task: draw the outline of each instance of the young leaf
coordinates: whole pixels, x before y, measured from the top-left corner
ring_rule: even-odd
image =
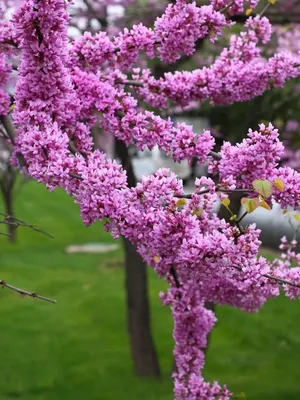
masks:
[[[282,179],[278,178],[276,178],[273,183],[276,188],[281,192],[284,190],[285,186],[284,181]]]
[[[294,220],[295,219],[297,223],[300,223],[300,215],[296,213],[294,213],[293,216]]]
[[[259,198],[242,198],[241,201],[241,203],[248,213],[252,213],[255,209],[259,207],[260,203],[260,202]]]
[[[230,199],[228,198],[224,198],[221,200],[221,204],[227,208],[229,207],[230,203]]]
[[[192,211],[192,215],[201,216],[203,212],[203,209],[195,209]]]
[[[261,195],[267,198],[271,196],[273,192],[272,185],[272,184],[270,181],[266,180],[254,180],[252,183],[253,186],[256,192]]]
[[[185,205],[186,204],[186,200],[182,198],[183,199],[179,199],[176,204],[178,206],[176,207],[181,207]]]
[[[271,208],[268,203],[267,204],[264,200],[262,201],[261,201],[259,205],[261,206],[259,207],[262,207],[268,210],[271,210]]]

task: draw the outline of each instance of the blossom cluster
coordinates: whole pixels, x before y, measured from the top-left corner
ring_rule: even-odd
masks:
[[[286,81],[299,76],[300,72],[299,56],[282,51],[266,60],[261,55],[261,49],[258,47],[259,43],[267,43],[271,36],[271,26],[267,18],[263,17],[248,18],[245,28],[239,35],[232,35],[229,46],[222,51],[220,55],[210,67],[205,67],[191,71],[178,71],[174,73],[166,73],[163,78],[156,79],[152,76],[150,70],[134,71],[133,78],[137,81],[142,83],[143,87],[138,86],[135,88],[140,97],[153,107],[163,107],[168,108],[169,100],[186,108],[192,101],[202,102],[209,99],[213,104],[232,104],[236,102],[246,101],[261,95],[273,86],[282,87]]]
[[[10,101],[9,96],[5,89],[5,86],[9,78],[9,76],[11,69],[9,65],[7,64],[5,56],[0,54],[0,115],[6,115],[8,112]]]
[[[69,51],[67,45],[68,19],[65,0],[25,0],[23,6],[14,14],[13,23],[21,53],[18,82],[15,93],[16,105],[13,115],[18,131],[15,150],[15,164],[21,154],[31,176],[51,189],[62,186],[79,204],[83,220],[87,225],[105,218],[105,227],[115,237],[122,235],[134,243],[145,261],[153,266],[157,274],[169,282],[170,289],[163,297],[163,302],[171,307],[174,319],[175,358],[177,365],[174,393],[177,400],[228,399],[231,395],[226,387],[206,383],[200,374],[204,364],[203,349],[207,346],[206,337],[215,323],[214,314],[203,307],[205,301],[231,305],[251,312],[256,311],[271,297],[277,296],[280,291],[276,277],[298,283],[298,271],[285,264],[277,267],[258,255],[260,231],[253,225],[242,229],[238,223],[230,224],[219,218],[211,211],[224,190],[248,189],[255,179],[281,179],[285,187],[276,188],[272,196],[284,206],[299,207],[300,193],[300,176],[290,168],[278,168],[278,161],[284,149],[272,125],[259,127],[259,131],[249,131],[248,138],[238,145],[224,144],[216,160],[212,163],[214,140],[209,130],[197,135],[187,124],[174,125],[170,120],[159,117],[153,112],[141,110],[135,97],[124,89],[125,75],[119,70],[129,68],[143,49],[151,58],[157,50],[165,61],[173,62],[182,51],[185,40],[187,55],[192,52],[195,41],[210,32],[219,33],[223,14],[210,6],[200,8],[181,0],[168,8],[153,30],[139,26],[125,31],[110,42],[105,33],[94,37],[88,34],[74,43]],[[168,97],[180,104],[189,102],[194,96],[210,98],[223,103],[244,100],[260,93],[269,86],[269,78],[280,84],[299,73],[292,60],[279,55],[264,63],[259,58],[255,44],[269,40],[269,26],[267,20],[255,19],[247,23],[248,34],[235,38],[212,67],[192,73],[183,72],[172,75],[173,82],[169,86]],[[195,180],[195,192],[186,201],[181,181],[167,169],[162,169],[138,183],[133,189],[128,186],[126,173],[116,161],[110,159],[98,150],[94,151],[90,129],[97,122],[127,144],[133,143],[140,149],[157,145],[178,161],[195,157],[202,161],[210,162],[212,170],[219,174],[220,183],[205,177]],[[234,72],[233,63],[239,59],[247,84],[241,79],[240,70]],[[300,297],[300,289],[296,287],[285,292],[291,298]],[[161,80],[157,86],[164,88],[159,94],[167,91],[167,85]],[[105,62],[111,62],[111,68],[97,70]],[[188,78],[194,74],[197,79],[192,86]],[[183,9],[189,17],[185,19],[180,13]],[[165,81],[171,80],[171,75],[166,74]],[[150,74],[144,73],[145,78],[150,79]],[[246,79],[246,69],[251,78]],[[279,64],[285,71],[278,70]]]
[[[233,176],[239,187],[247,188],[251,188],[252,182],[256,179],[274,179],[278,174],[277,169],[278,163],[283,153],[284,148],[282,144],[279,140],[279,135],[278,130],[274,128],[272,124],[267,127],[263,124],[261,124],[258,131],[249,130],[248,137],[236,145],[232,145],[228,142],[224,143],[221,149],[221,159],[218,166],[218,171],[222,177]],[[230,162],[235,159],[235,163]]]
[[[148,28],[142,24],[134,25],[130,30],[126,28],[121,32],[111,41],[105,33],[101,32],[93,36],[86,32],[82,37],[75,41],[71,49],[72,61],[79,65],[91,68],[98,68],[107,61],[117,63],[118,67],[123,70],[127,70],[136,63],[140,52],[145,51],[146,55],[151,58],[155,57],[156,51],[159,55],[161,60],[168,63],[175,62],[182,54],[189,55],[195,51],[195,42],[208,36],[213,40],[222,33],[222,29],[229,24],[225,17],[222,13],[217,11],[211,6],[207,6],[197,7],[195,3],[190,4],[183,0],[177,0],[174,4],[170,4],[163,15],[155,21],[154,29]]]
[[[252,10],[256,7],[259,2],[259,0],[235,0],[231,1],[225,0],[211,0],[211,4],[217,9],[226,9],[228,13],[232,15],[239,14],[243,14],[246,8],[246,7]]]

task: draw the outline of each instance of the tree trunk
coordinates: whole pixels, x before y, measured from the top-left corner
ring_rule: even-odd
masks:
[[[132,357],[136,374],[140,376],[160,377],[160,369],[151,333],[150,320],[150,313],[148,297],[147,276],[147,267],[140,255],[136,252],[136,248],[128,240],[124,238],[125,260],[125,284],[127,300],[128,327]]]
[[[130,341],[131,353],[134,365],[135,373],[140,376],[155,377],[160,377],[160,370],[157,355],[151,333],[150,314],[150,310],[148,298],[147,273],[147,266],[143,261],[140,255],[136,252],[136,248],[128,240],[124,238],[125,262],[125,281],[127,308],[128,329]],[[121,160],[123,167],[127,172],[128,184],[131,188],[136,185],[136,180],[128,150],[124,143],[116,139],[116,154]]]
[[[13,202],[12,195],[12,191],[8,191],[4,194],[3,195],[3,199],[5,204],[5,208],[6,214],[12,217],[14,217]],[[7,233],[9,234],[8,238],[10,242],[15,242],[16,240],[16,226],[12,224],[7,224]]]
[[[5,208],[5,211],[8,216],[14,217],[14,206],[13,208],[14,195],[13,191],[15,182],[16,175],[12,167],[9,165],[7,170],[2,177],[0,181],[0,187],[2,195]],[[8,237],[9,241],[14,242],[16,241],[16,231],[17,227],[12,224],[7,224],[7,232],[9,235]]]

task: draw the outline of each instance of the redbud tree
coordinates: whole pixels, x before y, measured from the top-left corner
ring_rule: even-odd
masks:
[[[299,211],[300,189],[300,174],[289,167],[281,167],[279,163],[284,150],[277,131],[271,123],[249,131],[241,143],[224,142],[219,152],[215,151],[215,139],[209,131],[194,132],[191,126],[184,123],[175,124],[154,111],[176,106],[187,107],[192,101],[230,104],[249,100],[300,75],[298,55],[281,51],[267,58],[262,57],[261,46],[267,44],[271,37],[272,27],[263,13],[269,3],[252,0],[212,0],[201,7],[186,0],[178,0],[167,6],[152,28],[139,24],[110,37],[105,31],[94,35],[87,32],[73,41],[68,41],[68,0],[24,0],[9,21],[1,20],[0,37],[0,114],[4,116],[11,112],[16,132],[9,140],[14,145],[13,165],[21,167],[50,190],[61,187],[79,204],[82,218],[86,225],[102,219],[105,227],[115,238],[122,236],[134,243],[142,257],[169,286],[166,293],[161,294],[162,303],[170,307],[173,316],[176,369],[174,373],[174,398],[179,399],[230,399],[231,391],[215,382],[211,384],[204,381],[201,372],[204,366],[204,350],[207,345],[207,336],[217,321],[212,311],[203,307],[206,301],[234,306],[249,312],[256,312],[268,299],[279,295],[281,285],[287,297],[294,299],[300,296],[300,256],[293,251],[294,242],[282,241],[283,258],[271,262],[259,255],[259,230],[253,225],[241,227],[243,216],[259,207],[270,209],[274,200],[285,209],[289,207]],[[195,180],[194,194],[186,195],[180,180],[167,169],[158,170],[154,175],[144,178],[133,188],[128,186],[126,172],[118,163],[94,148],[91,129],[96,123],[127,145],[134,145],[140,150],[157,146],[176,161],[197,159],[199,163],[207,163],[213,178],[203,177]],[[242,32],[231,36],[229,44],[210,66],[188,71],[177,71],[156,79],[148,69],[136,68],[140,54],[149,59],[159,58],[164,64],[175,63],[180,57],[193,55],[196,42],[207,37],[214,43],[232,24],[231,15],[248,12],[256,7],[261,7],[261,13],[246,19]],[[230,211],[229,193],[243,193],[244,214],[240,217],[232,213],[230,224],[211,211],[218,200]],[[5,89],[16,58],[18,62],[18,77],[14,93],[14,108]]]

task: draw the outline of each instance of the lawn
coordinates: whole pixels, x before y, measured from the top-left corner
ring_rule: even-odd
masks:
[[[5,237],[1,237],[1,267],[0,278],[18,286],[56,299],[58,303],[54,305],[30,298],[24,298],[6,289],[0,292],[0,369],[0,399],[45,400],[94,400],[156,400],[172,400],[172,383],[170,377],[172,362],[172,323],[169,311],[160,304],[157,293],[166,286],[150,271],[150,289],[153,331],[164,377],[159,381],[137,379],[133,374],[127,340],[123,284],[122,249],[106,254],[67,255],[64,250],[68,244],[91,242],[112,242],[99,223],[87,228],[81,224],[78,208],[61,190],[50,194],[40,185],[30,181],[23,189],[17,200],[16,211],[18,216],[32,223],[40,223],[42,228],[54,235],[54,240],[24,227],[18,231],[18,244],[10,245]],[[226,383],[237,395],[244,392],[249,400],[300,400],[300,371],[298,364],[300,349],[300,302],[279,298],[268,303],[259,313],[251,315],[227,307],[217,308],[218,323],[213,333],[205,373],[207,379]]]

